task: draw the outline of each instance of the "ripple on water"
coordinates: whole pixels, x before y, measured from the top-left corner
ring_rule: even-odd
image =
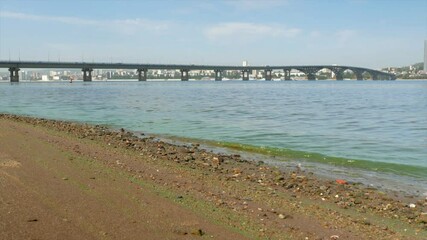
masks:
[[[306,82],[286,81],[269,84],[254,81],[244,82],[238,81],[204,82],[163,82],[131,83],[117,82],[89,83],[77,82],[71,85],[67,83],[44,83],[0,84],[0,110],[4,112],[94,123],[105,123],[134,130],[196,138],[250,144],[256,146],[268,146],[320,153],[324,155],[367,160],[373,162],[398,163],[415,166],[426,167],[427,105],[426,81],[337,82],[330,81],[320,82]]]

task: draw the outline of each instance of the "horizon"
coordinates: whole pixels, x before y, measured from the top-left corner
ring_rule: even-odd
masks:
[[[242,65],[242,61],[248,61],[250,65],[343,65],[365,67],[373,69],[388,67],[401,67],[423,62],[424,42],[427,37],[427,17],[424,12],[427,7],[427,2],[419,0],[405,1],[372,1],[356,0],[320,2],[308,1],[276,0],[259,1],[249,0],[207,1],[184,0],[178,2],[169,0],[159,1],[60,1],[6,1],[0,2],[0,61],[13,61],[112,62],[154,64]]]

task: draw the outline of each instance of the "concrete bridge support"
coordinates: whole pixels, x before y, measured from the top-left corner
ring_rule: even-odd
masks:
[[[218,69],[216,70],[214,70],[215,74],[215,81],[222,81],[222,77],[223,71]]]
[[[147,81],[147,74],[148,70],[146,69],[137,69],[138,75],[138,81]]]
[[[93,69],[89,68],[84,68],[82,69],[83,75],[83,81],[87,82],[88,81],[92,81],[92,73]]]
[[[370,72],[370,74],[372,78],[372,80],[380,80],[379,75],[375,73]]]
[[[270,69],[265,69],[264,72],[264,76],[266,81],[271,81],[272,79],[272,70]]]
[[[284,72],[284,80],[291,80],[291,74],[290,76],[291,70],[289,69],[285,69],[283,70]]]
[[[9,67],[10,77],[10,82],[19,82],[19,71],[20,69],[15,67],[11,67],[10,69]]]
[[[187,69],[182,69],[180,70],[181,74],[181,81],[189,81],[189,70]]]
[[[356,75],[356,80],[364,80],[363,77],[363,76],[362,72],[354,71],[353,71]]]
[[[316,80],[316,73],[312,72],[308,72],[307,74],[306,72],[307,78],[307,80],[313,81]]]
[[[242,70],[242,80],[244,81],[248,81],[249,80],[249,76],[250,70],[246,69],[244,70]]]
[[[336,71],[338,72],[334,72],[335,76],[335,78],[338,82],[339,81],[343,80],[343,76],[344,72],[342,71]]]

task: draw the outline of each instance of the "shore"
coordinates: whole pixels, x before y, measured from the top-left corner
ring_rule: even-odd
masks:
[[[150,136],[140,138],[125,130],[115,131],[102,126],[94,126],[67,122],[0,114],[0,239],[177,239],[200,238],[229,239],[427,239],[427,199],[382,192],[364,185],[349,182],[345,179],[328,180],[317,177],[312,173],[296,168],[292,170],[283,170],[260,161],[250,161],[237,154],[214,153],[195,144],[178,145],[158,140]]]

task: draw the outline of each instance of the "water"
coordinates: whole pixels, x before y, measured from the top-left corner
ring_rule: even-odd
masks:
[[[270,153],[317,162],[342,165],[413,177],[418,181],[426,183],[427,179],[427,81],[305,81],[257,82],[227,81],[219,82],[209,81],[191,82],[125,82],[23,83],[16,84],[0,83],[0,112],[102,124],[151,133],[218,141],[224,143],[238,143],[258,152],[263,149]]]

